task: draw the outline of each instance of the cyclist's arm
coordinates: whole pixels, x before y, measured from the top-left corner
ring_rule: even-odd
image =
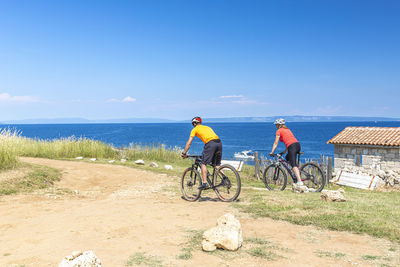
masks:
[[[273,154],[274,154],[274,152],[277,147],[279,143],[280,135],[276,135],[275,141],[272,148],[270,155]]]
[[[190,136],[186,144],[185,149],[184,148],[183,154],[186,154],[189,149],[194,138],[195,137]]]

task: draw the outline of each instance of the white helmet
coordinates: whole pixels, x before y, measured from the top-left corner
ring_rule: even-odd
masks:
[[[276,120],[275,120],[274,124],[277,125],[284,125],[285,123],[285,119],[281,118],[280,118]]]

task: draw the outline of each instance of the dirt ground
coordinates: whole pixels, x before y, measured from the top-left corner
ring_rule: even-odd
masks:
[[[70,255],[72,251],[93,250],[104,266],[125,266],[129,258],[136,253],[144,253],[149,256],[157,256],[164,266],[353,266],[377,266],[376,258],[391,257],[391,253],[398,253],[388,241],[367,236],[341,232],[328,231],[309,226],[300,226],[267,218],[255,219],[235,209],[228,203],[216,201],[213,195],[198,202],[191,203],[181,199],[178,178],[122,166],[31,158],[22,158],[26,162],[49,166],[62,170],[62,180],[55,185],[65,194],[55,194],[48,190],[25,195],[5,196],[0,198],[0,266],[57,266],[65,255]],[[197,247],[190,259],[179,259],[178,256],[187,245],[189,232],[205,230],[215,226],[217,218],[228,212],[234,213],[239,219],[242,225],[244,240],[257,239],[270,241],[270,248],[277,257],[273,259],[249,253],[253,245],[245,241],[243,247],[237,252],[204,253]],[[388,260],[388,266],[395,264],[394,260]]]

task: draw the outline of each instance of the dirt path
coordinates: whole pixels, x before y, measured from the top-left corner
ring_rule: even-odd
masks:
[[[362,259],[362,255],[367,255],[383,257],[389,253],[391,245],[389,241],[346,233],[319,230],[313,227],[298,226],[285,222],[275,221],[268,219],[253,219],[239,212],[226,203],[209,201],[190,203],[181,199],[178,191],[162,189],[179,187],[178,178],[120,166],[67,161],[27,158],[23,158],[25,162],[50,166],[62,170],[62,180],[55,186],[69,189],[72,193],[61,195],[50,194],[45,192],[26,195],[8,196],[0,198],[0,266],[57,266],[63,257],[77,250],[93,250],[105,266],[124,266],[129,258],[136,253],[157,256],[164,266],[328,266],[375,265],[374,261]],[[193,252],[193,257],[187,260],[177,258],[188,239],[189,232],[205,230],[214,226],[217,218],[227,212],[232,212],[239,217],[243,228],[244,239],[254,238],[271,241],[267,244],[272,255],[258,255],[256,245],[248,242],[237,252],[205,253],[198,249]]]

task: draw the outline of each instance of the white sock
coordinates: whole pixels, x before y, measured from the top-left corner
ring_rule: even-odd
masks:
[[[299,181],[295,184],[299,185],[303,185],[305,184],[301,181]]]

